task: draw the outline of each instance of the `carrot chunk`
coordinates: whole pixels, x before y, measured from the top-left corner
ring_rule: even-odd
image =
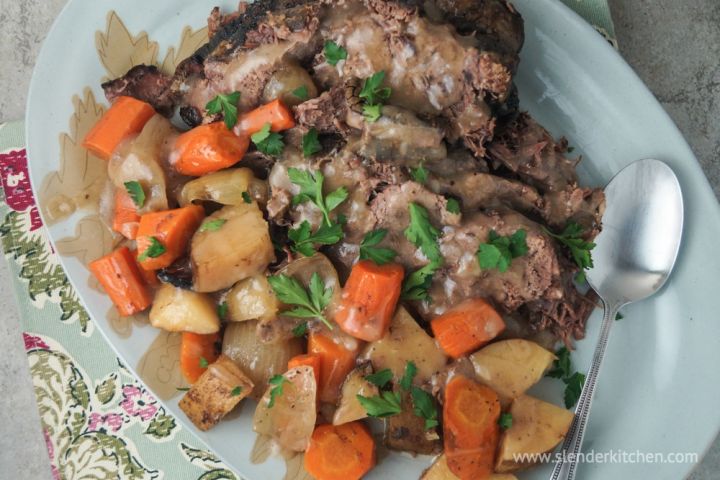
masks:
[[[175,144],[176,158],[174,165],[175,169],[183,175],[200,176],[229,167],[240,161],[247,150],[249,145],[249,136],[245,135],[238,136],[228,129],[222,121],[210,124],[198,126],[178,137]]]
[[[479,348],[500,334],[504,330],[505,325],[501,317],[492,306],[482,299],[470,299],[465,301],[431,321],[431,328],[436,339],[444,351],[453,358],[459,358]]]
[[[475,382],[458,374],[446,386],[443,414],[444,449],[449,469],[462,480],[478,480],[489,479],[493,472],[494,461],[499,439],[499,428],[498,421],[501,409],[497,394],[490,388]]]
[[[357,338],[367,341],[375,341],[381,339],[387,331],[397,305],[400,295],[404,271],[402,266],[394,263],[380,266],[369,260],[363,260],[354,265],[343,291],[341,304],[335,317],[335,321],[343,331]]]
[[[127,247],[121,247],[113,252],[90,263],[89,269],[98,280],[117,308],[121,316],[129,316],[141,312],[150,306],[152,302],[152,295],[148,290],[140,272],[134,257]]]
[[[150,118],[154,115],[155,111],[151,105],[131,97],[123,96],[118,98],[86,136],[81,145],[100,158],[109,160],[117,146],[130,135],[139,133]]]
[[[302,354],[291,358],[288,363],[288,370],[296,367],[303,366],[308,366],[312,367],[316,382],[316,385],[320,386],[321,358],[320,356],[316,354]]]
[[[278,99],[276,99],[249,112],[242,115],[235,129],[236,131],[249,136],[262,130],[265,125],[269,123],[271,131],[276,132],[293,128],[295,124],[292,114],[288,108]]]
[[[305,454],[304,461],[305,470],[316,480],[358,480],[374,467],[376,463],[375,443],[367,427],[359,421],[355,421],[336,426],[327,424],[317,426],[312,435],[309,446]]]
[[[204,211],[201,206],[191,205],[179,209],[148,213],[141,216],[137,234],[138,260],[142,268],[148,270],[155,270],[167,267],[184,254],[188,243],[191,237],[196,231],[204,217]]]
[[[137,231],[139,227],[140,216],[137,211],[137,208],[129,194],[125,190],[117,189],[115,193],[114,202],[113,230],[121,234],[128,239],[135,239],[137,235]]]
[[[200,376],[204,373],[208,365],[216,361],[219,355],[218,346],[220,341],[220,337],[219,333],[205,334],[199,334],[188,332],[182,332],[180,362],[181,372],[187,381],[192,384],[196,382]]]
[[[320,360],[320,381],[318,385],[319,399],[324,402],[335,402],[339,396],[340,388],[346,377],[355,366],[355,360],[358,353],[357,349],[350,350],[345,346],[335,342],[333,339],[321,333],[310,333],[308,341],[308,352],[318,356]]]

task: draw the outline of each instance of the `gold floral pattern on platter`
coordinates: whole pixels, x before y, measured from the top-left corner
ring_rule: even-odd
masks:
[[[59,168],[46,176],[39,191],[39,204],[48,223],[52,224],[82,215],[76,222],[75,234],[55,242],[59,254],[76,258],[85,265],[110,251],[122,240],[109,226],[110,205],[103,205],[103,193],[109,189],[107,162],[90,153],[80,145],[91,128],[102,116],[106,107],[95,96],[91,88],[87,86],[81,94],[73,97],[73,114],[69,120],[68,131],[60,135],[60,149]],[[160,61],[160,46],[144,31],[134,35],[114,10],[107,14],[105,30],[96,32],[95,40],[98,57],[106,72],[101,81],[122,76],[132,67],[141,64],[155,65],[167,74],[172,74],[179,63],[193,53],[208,40],[208,28],[194,29],[187,26],[183,29],[177,46],[170,46]],[[157,336],[137,365],[137,372],[155,396],[163,400],[170,400],[180,395],[179,388],[187,385],[180,372],[179,363],[181,334],[159,331]],[[216,458],[207,452],[197,451],[182,444],[183,452],[192,463],[202,461],[209,477],[235,479],[235,475],[221,466]],[[120,338],[130,338],[134,327],[148,324],[147,313],[121,318],[113,307],[106,315],[109,325]],[[304,468],[302,454],[289,454],[285,456],[286,467],[285,480],[311,480]],[[273,447],[268,438],[260,440],[260,452],[254,451],[252,461],[267,460]],[[100,290],[99,283],[90,276],[89,287]]]

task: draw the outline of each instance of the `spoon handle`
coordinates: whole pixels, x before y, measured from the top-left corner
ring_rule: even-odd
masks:
[[[615,318],[619,308],[615,305],[610,306],[605,302],[603,320],[598,343],[595,350],[591,367],[589,371],[575,411],[575,416],[564,442],[560,454],[561,456],[556,464],[551,476],[551,480],[574,480],[577,464],[577,457],[581,450],[586,424],[588,420],[597,380],[608,342],[610,331],[615,322]]]

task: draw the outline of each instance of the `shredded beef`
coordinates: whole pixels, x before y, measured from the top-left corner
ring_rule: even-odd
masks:
[[[308,128],[314,128],[322,133],[347,133],[349,129],[346,120],[348,108],[345,96],[345,91],[342,86],[338,86],[322,93],[319,97],[307,101],[295,107],[294,111],[298,123],[304,127]]]

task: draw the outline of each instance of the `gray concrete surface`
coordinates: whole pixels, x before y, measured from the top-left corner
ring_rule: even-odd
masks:
[[[696,153],[717,194],[720,198],[720,64],[720,1],[712,0],[610,0],[622,53],[660,100],[683,132]],[[36,410],[27,366],[23,351],[18,318],[11,289],[0,288],[0,381],[0,478],[50,479],[49,468]],[[22,118],[28,82],[39,47],[54,17],[66,0],[0,0],[0,88],[0,122]],[[716,442],[690,480],[711,480],[720,478],[720,442]],[[6,265],[0,261],[0,285],[8,286],[10,282]]]

